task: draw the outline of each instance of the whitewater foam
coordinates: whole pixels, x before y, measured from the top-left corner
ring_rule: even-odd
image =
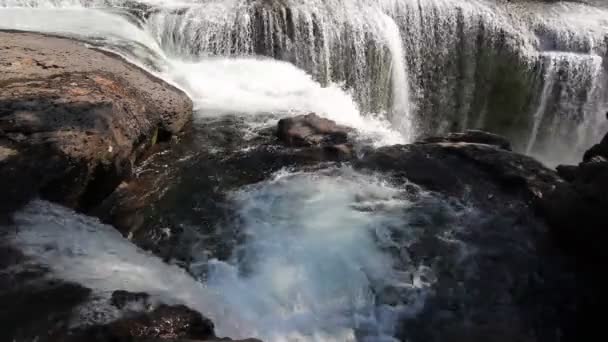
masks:
[[[216,323],[218,335],[236,338],[259,337],[267,341],[356,341],[363,337],[376,341],[389,341],[394,332],[396,318],[403,313],[412,313],[422,309],[427,290],[433,283],[421,279],[433,279],[431,268],[420,266],[413,274],[397,270],[393,255],[385,249],[396,243],[391,238],[393,229],[404,230],[404,209],[413,206],[404,190],[395,188],[378,178],[360,174],[346,167],[315,173],[280,172],[270,180],[238,190],[230,195],[244,240],[233,253],[234,257],[227,261],[209,260],[205,283],[200,283],[183,270],[135,247],[111,227],[48,202],[36,201],[16,215],[17,234],[13,242],[27,255],[50,268],[54,276],[83,284],[102,294],[119,289],[146,292],[170,302],[183,303],[202,312]],[[389,305],[378,302],[376,295],[388,287],[398,290],[400,298],[407,298],[407,305]],[[406,243],[411,243],[417,238],[414,233]]]

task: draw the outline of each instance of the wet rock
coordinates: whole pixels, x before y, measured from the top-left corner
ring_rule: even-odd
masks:
[[[320,117],[313,113],[282,119],[278,123],[277,135],[281,141],[290,146],[296,147],[327,146],[345,144],[348,139],[348,128],[338,125],[334,121]]]
[[[608,252],[603,245],[608,237],[608,210],[608,163],[606,159],[608,148],[608,133],[602,141],[586,152],[582,162],[577,166],[558,166],[558,172],[568,182],[559,184],[542,201],[542,213],[562,241],[565,248],[576,255],[592,259],[608,260]]]
[[[191,117],[192,104],[186,94],[117,57],[106,52],[90,49],[78,41],[31,33],[0,32],[0,48],[3,52],[0,56],[0,165],[0,186],[3,190],[0,206],[0,216],[4,216],[37,195],[70,207],[86,210],[102,200],[124,179],[130,176],[134,165],[142,154],[160,138],[177,134]]]
[[[110,301],[112,305],[120,309],[122,309],[129,305],[133,303],[141,303],[145,304],[148,300],[150,296],[146,293],[140,292],[130,292],[122,290],[117,290],[112,293]]]
[[[585,153],[583,157],[583,163],[591,162],[595,158],[600,158],[604,160],[608,160],[608,135],[606,135],[601,142],[597,144],[592,147],[587,151]]]
[[[425,139],[420,143],[456,143],[460,142],[465,143],[474,143],[494,146],[511,152],[511,144],[508,139],[499,135],[479,130],[468,130],[463,132],[450,133],[444,136],[430,137]]]
[[[147,313],[141,313],[133,317],[124,318],[105,325],[89,327],[82,331],[76,332],[70,337],[69,341],[95,341],[99,342],[122,341],[139,341],[166,340],[173,341],[181,339],[202,340],[215,339],[213,323],[199,313],[185,306],[181,305],[170,306],[166,305],[162,305],[151,312]]]
[[[18,250],[8,245],[0,244],[0,323],[0,341],[49,341],[51,336],[63,334],[69,330],[74,308],[88,300],[91,292],[89,289],[77,284],[54,279],[49,274],[46,268],[32,263],[29,259]],[[0,225],[0,241],[4,241],[2,230]]]
[[[434,142],[424,141],[418,144],[389,146],[367,151],[362,158],[355,163],[359,167],[390,174],[398,178],[404,178],[432,190],[455,196],[471,195],[481,203],[486,203],[488,198],[494,198],[496,194],[506,193],[511,194],[528,204],[533,204],[561,181],[556,172],[545,167],[534,159],[493,145],[461,142],[449,142],[445,139],[436,138]]]

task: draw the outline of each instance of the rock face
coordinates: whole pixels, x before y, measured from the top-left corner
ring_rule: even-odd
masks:
[[[526,203],[532,205],[561,181],[556,172],[545,167],[539,162],[529,157],[508,151],[509,143],[503,138],[484,132],[476,131],[464,133],[452,134],[445,137],[428,138],[417,144],[389,146],[369,151],[355,164],[362,168],[391,173],[396,177],[402,177],[431,190],[459,197],[473,195],[481,203],[487,202],[487,198],[500,193],[513,194]],[[487,143],[476,143],[480,141]]]
[[[499,135],[479,130],[468,130],[465,132],[448,133],[447,135],[439,137],[430,137],[423,140],[423,143],[441,143],[439,142],[455,143],[459,142],[466,143],[474,143],[495,146],[501,149],[511,151],[511,143],[505,138]]]
[[[608,237],[608,186],[608,133],[600,143],[594,146],[585,153],[583,160],[578,166],[559,166],[558,170],[560,174],[567,182],[559,184],[542,202],[542,211],[548,222],[563,242],[564,247],[575,255],[593,260],[599,258],[604,261],[608,260],[608,251],[605,247],[605,242]]]
[[[3,192],[0,204],[0,215],[4,216],[36,195],[73,207],[86,210],[104,198],[126,177],[130,176],[133,165],[146,149],[157,141],[179,132],[191,117],[192,104],[186,94],[113,55],[88,48],[78,41],[31,33],[0,32],[0,159],[0,187]]]

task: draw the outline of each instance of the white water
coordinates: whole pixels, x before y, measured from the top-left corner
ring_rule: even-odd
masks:
[[[157,70],[164,79],[181,87],[191,96],[199,115],[220,115],[227,114],[254,115],[259,114],[292,115],[313,112],[354,128],[377,145],[404,143],[407,136],[391,127],[391,123],[384,117],[370,113],[363,115],[350,93],[333,83],[323,87],[304,71],[289,63],[267,59],[206,57],[195,60],[182,60],[177,57],[169,58],[150,34],[123,17],[98,10],[77,8],[63,9],[12,9],[0,9],[0,27],[62,34],[89,39],[123,55],[133,62],[153,72]],[[407,82],[402,67],[396,67],[395,73],[402,82]],[[407,101],[401,96],[399,111],[407,110]],[[154,65],[147,65],[148,59],[153,57]],[[146,47],[145,51],[137,50],[137,46]]]
[[[536,111],[533,116],[534,123],[532,130],[526,149],[526,153],[530,154],[534,145],[536,142],[538,131],[542,122],[547,106],[550,94],[553,89],[555,78],[554,70],[555,68],[555,62],[550,58],[548,64],[545,68],[547,69],[544,71],[543,88],[538,107]]]
[[[586,148],[598,142],[605,132],[602,128],[606,126],[605,119],[605,107],[602,89],[603,75],[603,61],[602,57],[586,54],[555,52],[549,52],[542,55],[546,65],[543,71],[544,84],[539,103],[533,118],[534,122],[532,131],[527,144],[526,153],[537,156],[549,164],[555,164],[562,162],[577,163],[580,159]],[[545,132],[539,131],[544,126]],[[573,150],[577,153],[567,153]]]
[[[393,257],[381,248],[395,245],[390,238],[392,229],[404,229],[403,211],[412,205],[405,197],[403,192],[374,177],[366,176],[345,168],[316,173],[279,173],[271,180],[239,190],[231,196],[246,239],[234,252],[235,257],[227,262],[211,261],[206,284],[197,282],[178,267],[167,265],[159,259],[136,248],[111,227],[100,224],[95,220],[45,202],[34,202],[16,216],[17,234],[14,241],[25,254],[50,267],[55,276],[91,287],[100,295],[118,289],[147,292],[170,302],[182,302],[210,317],[215,322],[218,335],[239,338],[255,336],[267,341],[392,341],[395,320],[399,313],[414,313],[422,307],[427,287],[432,285],[418,275],[397,271],[394,267]],[[394,307],[377,303],[375,294],[387,286],[398,289],[403,297],[408,299],[408,306]],[[418,270],[429,279],[430,268],[422,267]],[[412,243],[417,237],[412,234],[406,244]]]

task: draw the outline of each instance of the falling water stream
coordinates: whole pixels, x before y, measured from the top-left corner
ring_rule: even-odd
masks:
[[[192,98],[198,120],[235,115],[252,125],[271,126],[280,117],[313,112],[355,129],[359,137],[372,146],[408,143],[420,135],[480,127],[510,136],[517,148],[548,163],[570,161],[599,137],[607,104],[606,68],[608,11],[583,5],[504,4],[488,0],[294,0],[272,1],[229,0],[137,1],[105,0],[0,0],[0,28],[45,32],[72,37],[119,54],[184,90]],[[422,229],[441,225],[418,212],[426,203],[446,216],[440,242],[457,251],[449,255],[463,261],[469,252],[451,235],[471,209],[439,199],[417,188],[417,197],[393,185],[384,176],[364,174],[347,167],[333,167],[320,171],[282,170],[265,181],[229,191],[226,195],[235,215],[231,223],[245,236],[224,259],[207,255],[198,261],[205,264],[205,271],[191,274],[135,247],[110,227],[50,203],[35,201],[15,217],[19,232],[14,241],[28,254],[47,264],[58,277],[92,287],[101,297],[113,290],[145,291],[166,301],[184,302],[215,321],[218,335],[236,338],[259,337],[267,341],[394,341],[397,318],[419,313],[437,277],[434,266],[395,251],[419,241]]]

